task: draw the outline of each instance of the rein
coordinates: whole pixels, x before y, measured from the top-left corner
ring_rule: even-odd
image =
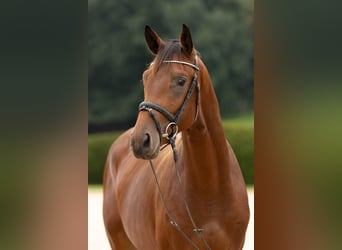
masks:
[[[186,210],[193,227],[193,231],[197,234],[201,242],[202,242],[206,249],[211,250],[208,244],[204,238],[202,234],[204,230],[197,227],[196,223],[195,223],[187,202],[185,192],[182,184],[181,179],[179,172],[178,161],[178,155],[175,144],[176,136],[178,132],[178,124],[184,111],[187,104],[188,103],[195,88],[197,89],[195,121],[198,115],[199,96],[200,88],[198,82],[198,73],[199,69],[197,55],[195,58],[195,65],[187,62],[174,60],[167,60],[162,63],[176,63],[186,65],[191,67],[195,69],[194,76],[190,86],[183,102],[178,112],[174,115],[163,107],[155,103],[151,102],[142,102],[139,106],[139,111],[147,111],[152,118],[155,124],[159,134],[160,142],[162,141],[162,138],[166,138],[168,142],[161,150],[170,144],[173,152],[175,170],[177,178]],[[200,249],[190,238],[182,229],[179,225],[175,220],[166,204],[157,176],[155,168],[153,164],[152,160],[149,160],[150,165],[156,182],[160,198],[162,203],[170,222],[193,247],[198,250]],[[162,133],[160,123],[157,118],[153,111],[157,111],[162,114],[170,121],[166,128],[164,133]]]

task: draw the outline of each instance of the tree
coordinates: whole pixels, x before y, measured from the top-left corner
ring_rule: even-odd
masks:
[[[165,40],[178,37],[183,22],[190,27],[196,48],[200,51],[211,75],[220,103],[222,116],[227,116],[238,113],[251,111],[253,107],[253,2],[248,0],[234,0],[230,1],[216,0],[205,1],[201,0],[178,0],[164,3],[158,0],[129,1],[117,0],[91,0],[88,5],[88,11],[89,87],[89,127],[104,126],[126,127],[133,125],[137,112],[137,106],[143,98],[142,86],[140,82],[142,73],[152,57],[146,48],[143,33],[145,24],[151,25]]]

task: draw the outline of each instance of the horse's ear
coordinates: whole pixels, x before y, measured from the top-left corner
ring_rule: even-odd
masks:
[[[145,28],[145,38],[147,45],[149,49],[153,55],[156,55],[163,44],[163,42],[161,38],[158,35],[150,26],[146,25]]]
[[[193,50],[193,44],[189,28],[184,24],[183,25],[182,31],[180,35],[180,39],[181,45],[183,50],[186,55],[190,56]]]

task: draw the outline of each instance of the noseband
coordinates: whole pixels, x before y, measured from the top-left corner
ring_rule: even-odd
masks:
[[[140,103],[139,107],[139,111],[147,111],[152,118],[155,124],[159,134],[160,142],[162,141],[162,138],[166,138],[170,143],[170,139],[174,141],[176,136],[178,132],[178,125],[182,115],[183,115],[186,106],[190,99],[193,92],[195,88],[197,89],[196,102],[196,111],[194,120],[196,120],[198,115],[199,95],[200,90],[198,82],[198,73],[199,69],[197,55],[195,58],[195,63],[193,64],[187,62],[174,60],[166,60],[162,63],[174,63],[186,65],[191,67],[195,69],[194,77],[193,78],[184,100],[177,113],[174,115],[162,106],[153,102],[147,101]],[[169,123],[166,128],[163,134],[159,121],[153,111],[157,111],[163,115],[169,120]]]

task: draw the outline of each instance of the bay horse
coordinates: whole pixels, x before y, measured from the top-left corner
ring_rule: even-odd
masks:
[[[218,103],[207,68],[194,48],[189,28],[183,25],[179,40],[163,41],[156,32],[148,26],[145,27],[145,39],[150,52],[156,57],[143,74],[144,100],[139,106],[139,111],[135,126],[121,135],[110,148],[105,166],[103,182],[103,217],[107,236],[112,249],[119,250],[137,249],[142,250],[157,250],[211,249],[215,250],[230,249],[242,249],[249,218],[249,207],[245,183],[237,160],[230,145],[226,139],[221,121]]]

